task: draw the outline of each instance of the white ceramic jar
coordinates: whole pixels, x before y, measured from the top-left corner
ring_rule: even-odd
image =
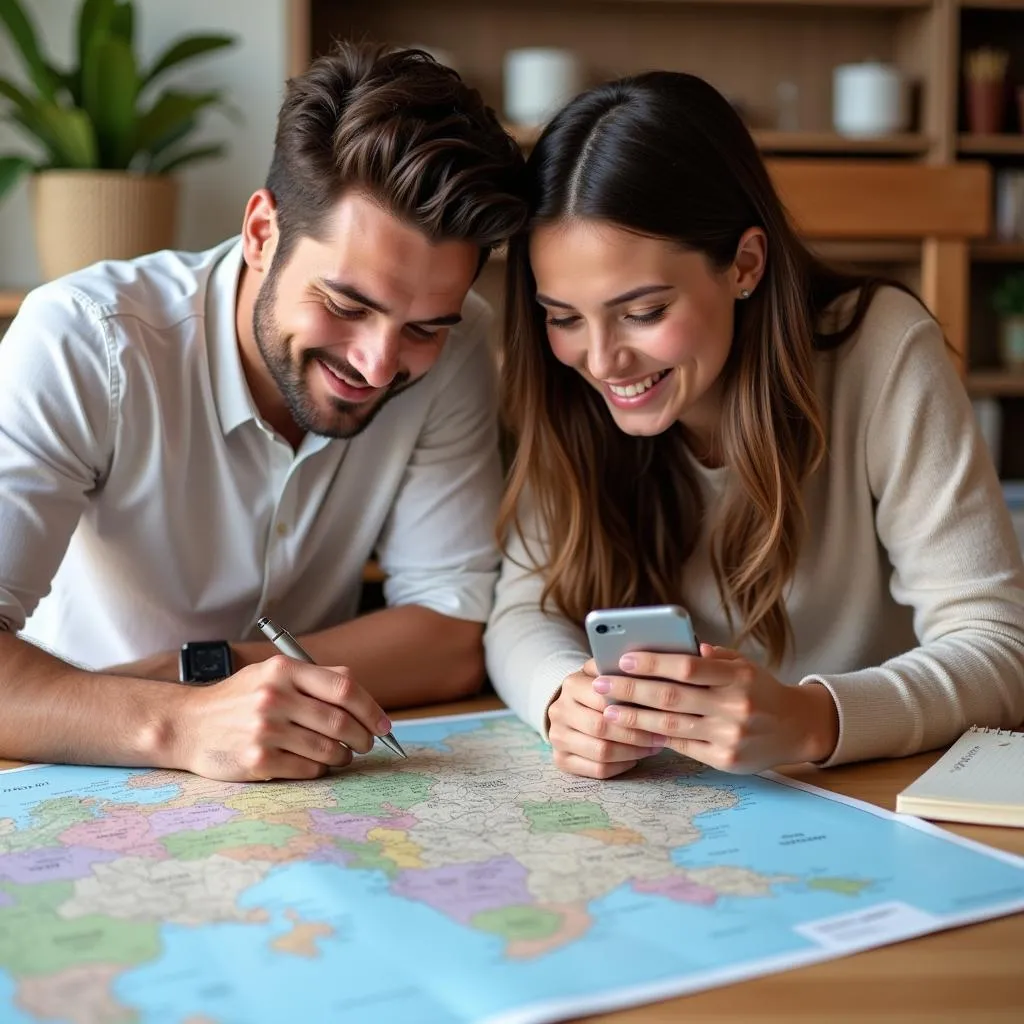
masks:
[[[901,132],[907,130],[909,110],[907,83],[899,69],[880,62],[871,61],[837,66],[833,74],[833,123],[835,131],[845,136],[867,138]]]
[[[535,126],[545,123],[566,103],[582,90],[582,77],[580,61],[573,51],[558,48],[535,47],[509,50],[504,57],[504,111],[508,120],[518,125]]]

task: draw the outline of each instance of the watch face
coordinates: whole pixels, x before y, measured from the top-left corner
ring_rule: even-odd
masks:
[[[184,653],[186,661],[184,679],[189,682],[211,682],[225,678],[231,674],[230,646],[222,641],[209,641],[207,642],[192,642],[185,645]]]

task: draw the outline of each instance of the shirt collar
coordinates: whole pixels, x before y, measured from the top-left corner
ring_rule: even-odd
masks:
[[[225,437],[248,420],[260,421],[242,368],[236,325],[237,294],[242,262],[242,244],[240,237],[225,243],[223,254],[213,269],[209,281],[206,300],[206,328],[207,348],[211,381],[216,408],[222,431]]]

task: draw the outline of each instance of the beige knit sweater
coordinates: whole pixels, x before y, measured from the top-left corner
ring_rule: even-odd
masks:
[[[822,682],[832,693],[839,711],[840,737],[829,764],[910,754],[949,743],[969,725],[1016,726],[1024,717],[1024,567],[992,463],[978,432],[967,396],[948,356],[940,330],[917,301],[893,288],[878,293],[859,332],[837,351],[817,356],[816,379],[828,430],[826,461],[805,488],[809,527],[785,601],[796,644],[776,675],[785,683]],[[529,561],[520,536],[512,538],[485,639],[489,674],[500,696],[521,717],[546,736],[546,713],[564,678],[590,657],[582,628],[538,607],[542,581],[514,564]],[[703,641],[733,646],[710,566],[707,530],[730,469],[708,470],[694,461],[707,503],[699,544],[685,566],[682,598]],[[542,540],[528,521],[523,530],[533,545]],[[760,660],[760,649],[746,646],[744,653]]]

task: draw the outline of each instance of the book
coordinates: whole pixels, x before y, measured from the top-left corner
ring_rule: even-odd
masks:
[[[937,762],[897,796],[895,810],[923,818],[980,824],[1008,825],[1024,827],[1024,733],[971,726]]]

